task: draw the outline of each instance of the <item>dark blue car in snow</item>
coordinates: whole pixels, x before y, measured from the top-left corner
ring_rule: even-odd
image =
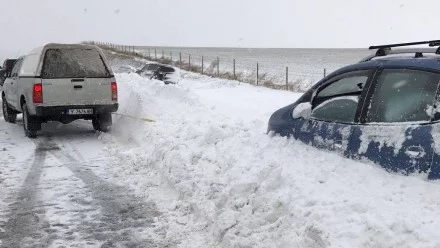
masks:
[[[307,144],[320,148],[337,152],[349,158],[372,161],[389,171],[407,174],[418,172],[427,173],[429,179],[440,179],[440,65],[440,41],[427,41],[410,43],[374,46],[369,49],[377,49],[376,53],[355,64],[339,69],[321,80],[299,98],[296,102],[277,111],[271,116],[268,126],[268,132],[273,132],[282,136],[290,136]],[[393,47],[428,44],[432,48],[392,49]]]

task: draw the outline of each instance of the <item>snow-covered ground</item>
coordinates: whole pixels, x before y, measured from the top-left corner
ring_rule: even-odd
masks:
[[[352,161],[331,153],[317,150],[294,140],[266,135],[267,121],[272,112],[294,101],[300,94],[251,86],[237,82],[205,77],[194,74],[187,74],[180,84],[175,86],[142,78],[135,74],[118,74],[117,79],[119,84],[121,108],[119,112],[132,116],[155,119],[155,124],[123,117],[117,118],[114,133],[103,136],[113,154],[119,158],[119,166],[108,168],[115,176],[114,180],[151,195],[161,211],[167,213],[157,222],[167,230],[167,239],[180,241],[178,247],[440,247],[440,238],[436,233],[440,226],[440,194],[438,182],[427,181],[417,176],[404,176],[391,174],[372,164]],[[155,183],[145,179],[152,173],[159,176]],[[164,187],[174,194],[174,201],[164,192]]]
[[[4,228],[11,226],[11,216],[22,222],[30,221],[32,230],[15,229],[20,234],[34,234],[29,242],[49,243],[54,247],[99,247],[103,245],[140,245],[160,247],[440,247],[440,237],[436,234],[440,227],[440,183],[433,181],[427,181],[421,176],[406,176],[390,174],[374,164],[353,161],[328,152],[318,150],[294,140],[266,134],[267,122],[272,112],[298,99],[300,94],[274,90],[183,72],[184,78],[178,85],[165,85],[159,81],[146,79],[134,74],[117,74],[120,102],[119,115],[114,115],[114,132],[107,134],[92,133],[90,122],[80,121],[67,125],[46,124],[40,137],[36,140],[25,139],[21,124],[8,124],[0,117],[0,238],[13,232]],[[118,243],[119,236],[127,239],[132,243]],[[144,118],[153,119],[157,122],[146,122]]]

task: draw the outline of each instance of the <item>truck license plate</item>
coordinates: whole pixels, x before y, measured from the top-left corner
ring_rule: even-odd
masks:
[[[67,113],[70,115],[78,115],[89,114],[93,114],[93,109],[69,109]]]

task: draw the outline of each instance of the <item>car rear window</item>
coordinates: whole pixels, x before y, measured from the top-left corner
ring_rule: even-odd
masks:
[[[95,49],[89,49],[76,48],[72,49],[47,49],[45,56],[42,71],[42,78],[63,78],[102,77],[108,77],[110,74],[106,67],[100,54]]]

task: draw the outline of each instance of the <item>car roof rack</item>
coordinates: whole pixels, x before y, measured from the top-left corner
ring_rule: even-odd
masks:
[[[406,43],[401,43],[384,45],[372,46],[369,47],[369,50],[377,49],[376,53],[367,57],[359,62],[366,62],[371,60],[376,57],[381,57],[393,54],[403,54],[414,53],[416,58],[423,57],[423,53],[430,53],[440,55],[440,40],[433,40],[429,41],[414,42]],[[427,44],[431,47],[438,47],[437,49],[433,48],[421,48],[403,49],[393,50],[390,48],[401,47],[411,46],[418,45],[424,45]]]

